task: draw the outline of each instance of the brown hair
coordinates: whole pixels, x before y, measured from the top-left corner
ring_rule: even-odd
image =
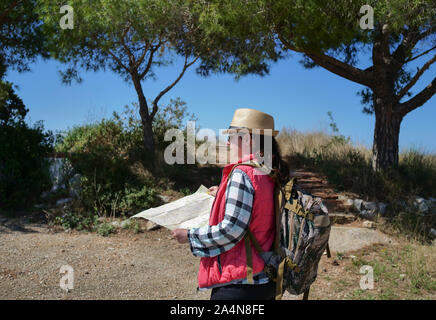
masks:
[[[272,148],[271,161],[273,170],[272,174],[276,182],[280,184],[280,185],[284,185],[289,179],[290,173],[288,164],[282,159],[279,145],[275,137],[272,137]],[[259,135],[260,139],[259,140],[260,144],[258,152],[265,156],[265,152],[264,148],[265,144],[265,135]]]

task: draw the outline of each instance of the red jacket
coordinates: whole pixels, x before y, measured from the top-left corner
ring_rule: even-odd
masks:
[[[247,165],[239,165],[237,168],[243,171],[247,174],[251,181],[255,191],[249,228],[256,238],[264,251],[269,251],[273,244],[275,232],[274,201],[274,183],[271,177],[267,175],[259,173],[259,170]],[[222,272],[220,272],[217,256],[213,257],[205,257],[201,258],[198,276],[199,288],[209,287],[218,284],[224,284],[236,280],[246,278],[246,260],[245,245],[242,239],[232,249],[220,254],[221,268]],[[225,211],[225,196],[228,176],[235,164],[231,164],[224,167],[222,179],[212,207],[209,222],[210,226],[217,225],[224,219]],[[264,262],[254,249],[252,245],[253,269],[254,275],[262,271],[264,267]],[[253,159],[253,154],[238,161],[240,163]]]

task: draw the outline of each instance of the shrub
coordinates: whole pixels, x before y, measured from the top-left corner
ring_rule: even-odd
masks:
[[[61,225],[65,230],[74,229],[81,231],[91,231],[99,225],[98,216],[89,214],[84,215],[77,211],[67,210],[60,216],[55,217],[53,223],[57,225]]]
[[[107,120],[103,119],[100,123],[74,128],[68,132],[61,145],[57,146],[58,151],[72,152],[70,159],[75,170],[82,175],[81,184],[82,189],[81,198],[83,205],[100,216],[115,215],[134,209],[147,207],[156,202],[156,194],[153,188],[152,179],[145,180],[135,175],[132,169],[136,161],[141,160],[142,148],[141,136],[135,128],[126,128],[121,121],[115,118]]]
[[[15,210],[28,208],[38,199],[42,191],[50,187],[50,180],[48,164],[45,158],[52,148],[54,138],[51,132],[45,132],[42,122],[38,122],[32,127],[30,127],[22,121],[0,125],[0,208],[7,210]]]
[[[70,153],[70,160],[75,171],[81,174],[81,191],[80,199],[83,207],[100,216],[113,216],[126,213],[133,210],[144,209],[158,203],[154,180],[151,174],[144,174],[145,169],[138,173],[138,167],[143,168],[142,163],[146,163],[146,153],[142,141],[142,132],[139,120],[134,118],[132,109],[127,108],[121,115],[114,113],[110,119],[104,119],[99,122],[82,126],[77,126],[68,131],[61,142],[56,147],[57,151]]]
[[[98,225],[96,229],[97,234],[98,234],[104,237],[108,236],[110,234],[115,232],[115,227],[111,224],[107,222],[106,222]]]

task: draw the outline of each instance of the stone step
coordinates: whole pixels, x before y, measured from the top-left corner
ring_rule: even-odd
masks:
[[[317,197],[319,197],[326,200],[336,200],[338,199],[338,195],[334,193],[318,190],[311,190],[311,194]]]
[[[293,177],[301,178],[306,177],[312,177],[319,178],[320,176],[320,175],[315,173],[306,171],[302,171],[296,170],[297,171],[293,171],[289,174]]]
[[[301,187],[305,186],[309,186],[314,187],[316,186],[320,188],[328,188],[329,186],[328,184],[323,182],[322,180],[316,181],[310,181],[304,180],[306,181],[297,181],[297,185],[301,186]]]
[[[323,203],[327,208],[330,211],[328,212],[338,211],[342,212],[346,211],[346,209],[343,205],[341,201],[336,199],[323,199]]]
[[[351,214],[341,213],[336,212],[332,213],[329,213],[329,217],[332,224],[344,224],[351,223],[357,220],[357,217]]]

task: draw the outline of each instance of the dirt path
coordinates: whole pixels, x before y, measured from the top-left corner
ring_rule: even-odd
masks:
[[[45,226],[28,225],[25,230],[12,230],[3,228],[0,232],[0,299],[209,299],[208,293],[202,292],[196,294],[196,276],[199,259],[192,256],[187,246],[178,244],[170,238],[169,231],[163,229],[143,234],[117,234],[106,238],[90,233],[66,232],[53,233]],[[61,290],[59,283],[62,276],[59,272],[62,265],[70,265],[74,270],[74,289],[67,293]]]
[[[176,243],[171,237],[169,230],[163,229],[137,234],[122,231],[109,237],[102,237],[94,233],[55,231],[43,224],[0,223],[0,299],[209,299],[210,291],[196,292],[199,258],[192,256],[188,246]],[[323,256],[319,268],[319,277],[311,293],[313,299],[331,298],[340,299],[341,295],[326,295],[325,291],[330,286],[324,280],[335,276],[340,277],[342,269],[334,258]],[[59,268],[64,265],[70,265],[74,270],[74,289],[66,294],[59,286],[62,275]],[[342,238],[334,240],[336,236],[332,234],[332,250],[334,252],[336,243],[344,243],[344,234],[340,229],[333,232]],[[285,299],[298,299],[302,297],[285,295]]]

